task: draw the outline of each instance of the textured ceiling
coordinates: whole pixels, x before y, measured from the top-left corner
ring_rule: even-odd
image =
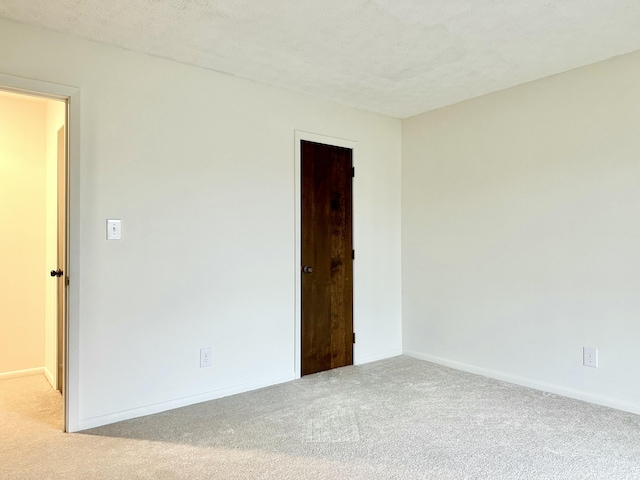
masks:
[[[640,49],[640,1],[633,0],[257,0],[0,0],[0,16],[222,72],[357,107],[401,118]]]

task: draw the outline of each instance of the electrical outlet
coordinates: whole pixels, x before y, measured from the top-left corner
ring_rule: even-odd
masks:
[[[209,347],[205,348],[201,348],[200,351],[200,368],[209,367],[213,366],[212,365],[212,347]]]
[[[589,367],[598,368],[598,353],[597,348],[591,347],[583,347],[583,365]]]

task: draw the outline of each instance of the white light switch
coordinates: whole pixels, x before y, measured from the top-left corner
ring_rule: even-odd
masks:
[[[107,219],[107,240],[120,240],[122,237],[122,223],[120,219]]]

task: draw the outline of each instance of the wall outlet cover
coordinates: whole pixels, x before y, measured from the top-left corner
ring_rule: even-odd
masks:
[[[588,367],[597,368],[598,366],[598,352],[597,348],[593,347],[583,347],[583,365]]]
[[[212,347],[206,347],[200,349],[200,368],[211,367],[212,365]]]

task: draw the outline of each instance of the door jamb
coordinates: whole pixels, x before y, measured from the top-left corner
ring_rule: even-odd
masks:
[[[301,378],[301,267],[301,230],[302,226],[301,211],[301,153],[300,142],[304,140],[334,146],[347,148],[352,150],[352,166],[356,168],[358,142],[299,130],[294,130],[295,144],[294,167],[295,222],[294,235],[294,274],[295,290],[294,313],[294,378]],[[355,247],[357,217],[355,213],[356,209],[356,183],[354,182],[352,190],[352,243]],[[356,270],[356,265],[354,261],[352,281],[354,285],[353,298],[353,328],[356,332],[356,300],[355,279],[357,275]],[[356,357],[357,345],[353,344],[353,364],[356,365]]]
[[[80,204],[79,200],[80,188],[80,90],[75,87],[46,82],[0,73],[0,88],[7,91],[66,101],[67,105],[66,123],[67,159],[67,266],[61,266],[70,280],[67,290],[67,316],[64,328],[64,381],[65,387],[63,395],[63,431],[72,432],[79,430],[79,292],[79,276]]]

